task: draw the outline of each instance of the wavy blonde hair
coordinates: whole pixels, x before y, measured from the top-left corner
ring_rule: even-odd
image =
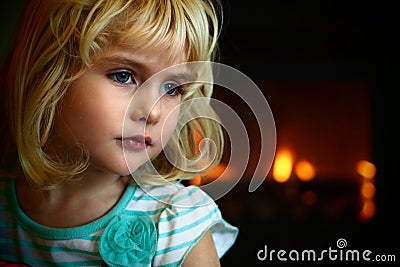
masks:
[[[83,151],[81,159],[58,158],[50,157],[46,151],[46,145],[51,137],[53,122],[61,100],[70,86],[89,66],[95,57],[100,56],[110,47],[115,44],[144,49],[162,44],[167,45],[169,54],[165,56],[174,57],[186,51],[188,61],[214,61],[216,56],[217,42],[221,27],[222,9],[220,3],[212,0],[31,0],[26,7],[8,68],[6,83],[4,87],[8,93],[6,103],[9,132],[19,157],[19,162],[29,182],[41,189],[52,189],[70,180],[85,169],[88,163],[87,154]],[[205,154],[199,153],[195,136],[212,139],[217,148],[217,152],[213,158],[210,167],[218,163],[221,157],[223,148],[223,134],[220,124],[214,120],[201,118],[198,114],[208,113],[211,107],[207,104],[190,108],[194,119],[189,122],[180,130],[179,137],[175,142],[185,162],[198,162]],[[136,172],[141,176],[161,177],[168,181],[189,179],[197,173],[191,168],[182,167],[176,167],[168,161],[164,152],[150,162],[158,172],[152,174],[148,164]],[[211,84],[203,84],[183,95],[182,102],[200,97],[210,98],[213,88]],[[5,156],[5,148],[1,152]]]

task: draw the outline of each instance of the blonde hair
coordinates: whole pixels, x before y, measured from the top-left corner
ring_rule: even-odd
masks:
[[[108,48],[115,44],[144,49],[162,44],[168,46],[169,57],[174,57],[186,51],[188,61],[211,61],[216,59],[217,41],[221,27],[222,9],[220,3],[212,0],[31,0],[26,7],[9,66],[5,88],[8,92],[6,103],[9,130],[19,156],[19,162],[29,182],[41,189],[52,189],[70,180],[86,168],[88,160],[84,150],[80,159],[60,158],[51,158],[46,152],[46,145],[51,137],[52,126],[61,100],[70,86],[88,67],[94,58],[101,55]],[[178,142],[180,153],[189,160],[199,160],[199,155],[194,136],[199,135],[203,138],[210,138],[215,142],[218,151],[210,166],[215,166],[220,160],[223,148],[223,134],[220,124],[213,120],[200,118],[194,113],[194,118],[181,129]],[[167,161],[165,154],[161,154],[151,162],[156,168],[159,175],[168,181],[183,179],[190,179],[196,172],[177,167]],[[212,85],[204,84],[182,96],[182,102],[197,97],[210,98],[213,90]],[[201,114],[203,109],[211,109],[207,104],[202,107],[191,108],[192,112]],[[141,168],[140,173],[144,175],[149,166]],[[5,149],[0,152],[5,156]]]

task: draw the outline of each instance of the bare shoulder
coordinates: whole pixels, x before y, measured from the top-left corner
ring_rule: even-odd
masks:
[[[210,231],[208,231],[199,241],[192,249],[187,256],[182,266],[185,267],[197,267],[195,266],[219,267],[220,265],[219,259],[217,253],[215,245]]]

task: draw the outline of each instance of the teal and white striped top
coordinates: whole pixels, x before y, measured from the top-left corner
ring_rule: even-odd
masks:
[[[0,262],[17,262],[32,266],[180,266],[191,249],[209,229],[212,235],[220,258],[236,241],[238,229],[228,223],[222,218],[219,208],[211,198],[198,187],[181,185],[155,186],[147,188],[140,187],[130,184],[119,202],[109,213],[95,221],[83,226],[65,229],[45,227],[28,218],[20,208],[17,201],[13,179],[0,178]]]

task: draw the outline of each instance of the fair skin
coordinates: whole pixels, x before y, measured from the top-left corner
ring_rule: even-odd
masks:
[[[165,142],[174,131],[179,113],[180,93],[176,86],[183,83],[178,77],[184,77],[185,68],[180,67],[160,74],[149,82],[149,78],[170,66],[185,62],[185,55],[173,61],[165,60],[162,54],[152,51],[136,53],[122,47],[115,47],[93,62],[92,66],[72,84],[64,98],[54,123],[54,130],[49,146],[49,153],[56,155],[68,153],[72,158],[80,156],[77,144],[83,146],[89,153],[89,167],[79,175],[80,183],[70,183],[54,190],[43,192],[31,190],[25,179],[18,179],[16,186],[21,207],[30,218],[43,225],[59,228],[73,227],[86,224],[103,216],[116,204],[128,185],[128,175],[159,153]],[[219,266],[219,261],[211,234],[208,231],[187,256],[183,266]]]

